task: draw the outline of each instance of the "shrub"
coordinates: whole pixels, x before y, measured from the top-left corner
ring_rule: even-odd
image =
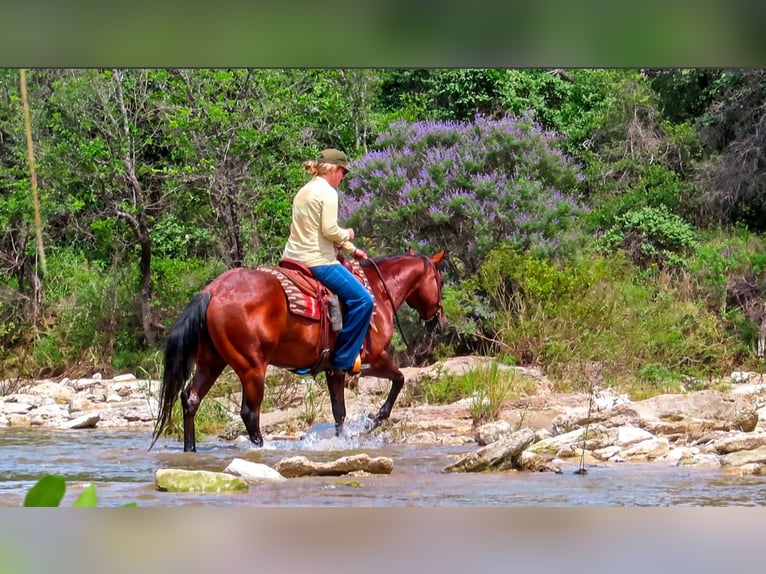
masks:
[[[553,133],[544,131],[528,117],[493,120],[478,117],[474,122],[395,122],[378,138],[376,149],[355,162],[348,183],[348,194],[341,201],[341,218],[353,226],[376,250],[402,252],[409,248],[433,251],[443,248],[449,250],[454,280],[469,276],[478,268],[486,255],[497,244],[506,242],[520,249],[533,249],[546,253],[557,252],[571,243],[577,216],[585,210],[577,199],[582,174],[560,151]]]
[[[497,348],[513,356],[519,364],[539,364],[564,390],[593,382],[591,365],[598,365],[599,380],[605,384],[631,386],[642,382],[649,391],[659,392],[668,387],[657,379],[655,370],[645,368],[649,364],[656,364],[678,375],[697,376],[720,372],[732,365],[736,351],[729,336],[722,329],[715,314],[693,299],[689,290],[672,289],[673,282],[660,271],[654,281],[641,280],[636,269],[621,252],[601,257],[588,255],[568,261],[545,259],[499,247],[489,255],[475,282],[476,298],[482,297],[495,313],[482,324],[484,336],[495,340]]]
[[[693,227],[682,218],[672,213],[665,206],[656,208],[646,207],[628,212],[616,218],[615,224],[596,241],[596,246],[602,253],[608,253],[621,248],[633,263],[644,270],[653,267],[667,268],[682,267],[686,256],[692,255],[698,244]]]

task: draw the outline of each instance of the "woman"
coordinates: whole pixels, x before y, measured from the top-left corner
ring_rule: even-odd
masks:
[[[348,159],[344,152],[334,149],[327,149],[322,151],[318,159],[305,162],[304,169],[314,177],[299,190],[293,200],[290,234],[283,252],[283,257],[300,261],[309,268],[317,279],[339,297],[345,307],[342,330],[339,332],[331,362],[333,374],[340,372],[357,373],[361,365],[358,356],[368,329],[373,310],[373,298],[367,290],[336,257],[336,246],[356,259],[367,259],[367,254],[352,243],[355,236],[353,228],[341,228],[338,224],[338,194],[336,189],[348,171]]]

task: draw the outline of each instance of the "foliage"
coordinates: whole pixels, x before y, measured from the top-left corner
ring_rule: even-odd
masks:
[[[375,250],[401,252],[410,247],[426,251],[445,249],[449,252],[455,279],[468,276],[476,270],[489,250],[496,244],[507,242],[518,247],[553,252],[564,248],[583,208],[576,199],[580,173],[555,146],[554,137],[528,118],[504,117],[498,121],[479,117],[474,122],[395,122],[377,140],[377,150],[369,153],[355,163],[341,207],[342,219],[354,225]]]
[[[48,474],[40,478],[30,489],[26,494],[23,507],[59,507],[65,495],[66,489],[66,483],[64,478],[59,475]],[[84,488],[72,505],[74,507],[97,507],[98,505],[96,486],[92,483]],[[136,503],[129,503],[122,506],[129,507],[135,507]]]
[[[698,243],[693,227],[682,218],[672,213],[664,206],[659,208],[647,207],[628,212],[616,218],[615,224],[596,241],[596,248],[605,253],[621,248],[633,263],[642,269],[659,268],[678,268],[684,265],[685,256],[692,254],[697,247]]]
[[[153,368],[168,326],[197,288],[228,266],[275,263],[288,231],[292,193],[307,179],[301,164],[325,147],[338,147],[359,160],[341,193],[342,224],[356,227],[363,245],[378,252],[450,250],[443,304],[451,324],[447,337],[424,332],[416,318],[402,312],[406,337],[416,348],[406,350],[397,332],[393,347],[399,361],[419,363],[456,353],[497,353],[517,362],[539,362],[582,379],[586,364],[601,360],[606,375],[647,381],[649,392],[682,371],[709,370],[753,358],[748,344],[754,335],[751,303],[764,295],[762,233],[765,228],[763,189],[764,75],[763,70],[681,69],[33,69],[27,76],[48,268],[44,277],[37,260],[18,70],[0,69],[0,368],[6,376],[50,375],[64,370]],[[653,357],[628,322],[650,323],[652,336],[668,344]],[[599,234],[601,251],[585,267],[590,251],[580,232]],[[586,284],[614,306],[617,317],[602,315]],[[508,242],[519,259],[488,255]],[[636,269],[621,256],[624,246],[644,268]],[[509,309],[523,316],[512,324]],[[586,321],[589,312],[604,324]],[[625,340],[622,357],[615,342]]]
[[[716,316],[695,300],[691,291],[672,288],[660,289],[661,282],[673,283],[671,277],[660,272],[654,283],[639,279],[637,270],[620,254],[603,257],[588,255],[568,261],[543,259],[506,248],[493,250],[482,268],[475,286],[497,313],[483,328],[496,336],[497,344],[520,363],[542,365],[548,374],[564,388],[581,385],[588,381],[590,366],[598,363],[601,378],[610,383],[630,386],[642,380],[642,370],[648,362],[661,364],[671,371],[692,376],[717,372],[733,364],[737,358],[731,334],[725,333]]]
[[[512,369],[503,368],[495,361],[488,365],[470,370],[462,374],[440,374],[437,378],[423,380],[419,391],[424,401],[430,404],[449,404],[462,400],[469,400],[469,411],[475,424],[493,421],[497,419],[505,402],[524,396],[535,394],[537,390],[535,383]]]
[[[700,136],[710,153],[699,163],[695,179],[701,190],[699,223],[740,224],[747,225],[750,229],[761,232],[766,231],[766,188],[763,183],[763,175],[766,158],[763,151],[766,146],[764,104],[766,100],[766,72],[761,69],[725,71],[717,79],[718,97],[712,101],[700,119]]]

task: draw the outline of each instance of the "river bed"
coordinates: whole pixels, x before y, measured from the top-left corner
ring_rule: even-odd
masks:
[[[320,433],[301,440],[270,440],[261,450],[209,437],[198,442],[198,453],[183,453],[180,441],[163,439],[149,452],[150,431],[85,429],[64,431],[23,428],[0,429],[0,506],[21,506],[28,489],[44,474],[60,474],[67,480],[67,494],[61,506],[70,506],[84,485],[96,483],[99,506],[118,506],[133,502],[142,507],[212,506],[337,507],[461,507],[762,506],[766,505],[766,477],[740,476],[717,469],[683,468],[658,462],[646,464],[626,463],[587,467],[587,474],[577,474],[577,461],[561,465],[562,473],[503,472],[455,474],[442,472],[443,468],[461,456],[478,448],[474,445],[455,446],[435,445],[402,445],[375,438],[325,439]],[[159,467],[222,471],[235,457],[272,466],[284,457],[302,455],[321,462],[360,452],[393,458],[395,468],[390,475],[293,478],[285,481],[251,484],[248,493],[230,494],[167,493],[156,490],[154,475]]]

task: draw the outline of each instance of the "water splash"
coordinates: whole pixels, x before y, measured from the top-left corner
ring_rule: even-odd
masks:
[[[344,425],[343,433],[339,436],[335,435],[335,424],[328,422],[314,424],[298,441],[270,441],[267,447],[282,450],[311,451],[336,451],[353,450],[363,448],[379,448],[391,442],[390,433],[386,431],[382,432],[373,432],[373,420],[368,414],[364,413],[347,419]]]

